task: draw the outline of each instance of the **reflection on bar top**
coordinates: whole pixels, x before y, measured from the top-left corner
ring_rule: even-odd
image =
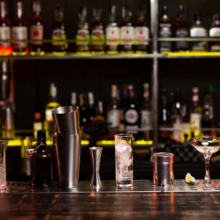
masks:
[[[98,141],[96,145],[99,146],[103,146],[107,145],[108,146],[113,145],[113,146],[115,145],[115,141],[113,140],[101,140],[103,141]],[[141,146],[152,145],[153,143],[153,141],[137,140],[139,141],[134,141],[134,146]],[[8,144],[9,148],[11,146],[20,146],[22,145],[22,141],[20,140],[10,140]],[[81,144],[82,146],[86,146],[89,145],[89,141],[87,140],[81,140]],[[47,141],[47,145],[50,146],[54,145],[53,144],[53,142],[51,141]],[[27,140],[24,140],[24,146],[27,146],[28,145]],[[32,146],[37,142],[35,141],[33,141],[32,144]]]

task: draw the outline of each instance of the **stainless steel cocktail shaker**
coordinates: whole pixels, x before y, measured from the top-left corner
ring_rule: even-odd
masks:
[[[79,119],[79,107],[66,106],[64,107],[59,107],[53,110],[52,109],[52,114],[56,131],[53,135],[54,144],[56,153],[56,157],[58,177],[58,183],[60,187],[65,188],[72,188],[77,185],[79,177],[80,160],[81,146],[80,132]]]

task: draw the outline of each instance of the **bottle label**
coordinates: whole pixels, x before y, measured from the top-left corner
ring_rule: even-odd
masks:
[[[65,30],[59,29],[55,29],[54,31],[53,29],[52,38],[52,45],[60,45],[66,47],[66,37]]]
[[[89,31],[86,29],[80,29],[77,31],[76,40],[76,44],[79,45],[89,45],[90,39]]]
[[[160,38],[168,38],[172,36],[171,28],[171,24],[162,24],[160,25],[159,34]],[[160,42],[160,51],[171,51],[171,42]]]
[[[28,36],[27,27],[12,27],[12,39],[14,40],[13,45],[14,48],[27,48],[27,42]]]
[[[152,129],[152,112],[147,110],[142,110],[141,113],[141,127],[144,128]]]
[[[178,38],[184,38],[188,37],[188,33],[187,29],[183,28],[181,29],[177,29],[175,33],[175,36]],[[188,43],[185,41],[182,41],[174,43],[176,44],[176,50],[187,49],[188,47]]]
[[[190,31],[190,36],[193,37],[207,37],[207,33],[206,29],[202,28],[198,28],[200,27],[196,28],[192,28]]]
[[[116,110],[117,109],[113,110],[109,110],[107,116],[108,114],[107,119],[108,123],[110,123],[109,127],[110,126],[112,128],[116,128],[120,126],[120,110]]]
[[[137,111],[133,109],[129,109],[131,110],[127,110],[125,114],[125,121],[130,124],[134,124],[137,123],[139,117]]]
[[[181,142],[182,130],[181,132],[182,128],[182,122],[180,118],[176,118],[175,124],[174,122],[173,125],[173,130],[174,128],[173,135],[173,139],[177,142]]]
[[[52,110],[50,109],[46,109],[45,112],[45,117],[47,122],[49,122],[53,121],[52,112]]]
[[[9,42],[11,38],[10,37],[10,27],[0,27],[0,47],[6,47],[10,46],[10,42]]]
[[[94,45],[103,45],[104,43],[105,37],[104,33],[102,29],[95,29],[93,30],[92,31],[92,35],[91,37],[93,46]]]
[[[210,46],[210,51],[220,51],[220,43],[216,44]]]
[[[43,32],[44,28],[43,25],[31,25],[30,28],[30,36],[31,40],[36,40],[32,42],[33,43],[31,44],[40,45],[44,42],[40,41],[43,40]]]
[[[133,43],[134,39],[134,29],[133,27],[129,27],[125,26],[127,27],[121,27],[120,30],[120,35],[121,43],[123,46],[123,50],[127,51],[131,51],[132,50],[132,46],[134,42]]]
[[[190,127],[193,132],[194,130],[194,135],[196,136],[200,135],[201,123],[201,114],[197,113],[191,113],[190,116]]]
[[[220,37],[220,28],[216,28],[218,27],[215,28],[211,28],[209,32],[209,36],[212,37]]]
[[[148,45],[150,43],[146,40],[149,40],[149,28],[147,27],[136,27],[135,30],[135,36],[136,44]]]
[[[117,51],[119,43],[120,34],[119,34],[120,32],[118,27],[110,27],[106,28],[106,43],[109,47],[109,50],[113,51]]]

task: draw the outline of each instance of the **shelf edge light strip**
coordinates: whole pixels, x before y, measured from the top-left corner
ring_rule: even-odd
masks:
[[[149,140],[151,141],[137,140],[139,141],[135,141],[134,144],[136,146],[138,146],[143,145],[141,146],[146,145],[152,145],[153,143],[153,141]],[[97,145],[101,146],[99,145],[115,145],[115,141],[111,140],[101,140],[103,141],[99,141],[98,140]]]

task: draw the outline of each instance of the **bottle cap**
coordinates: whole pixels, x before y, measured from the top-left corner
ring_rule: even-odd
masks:
[[[38,130],[37,133],[37,140],[46,140],[46,134],[45,130]]]
[[[63,15],[63,9],[61,5],[62,4],[57,4],[56,8],[55,9],[55,16],[57,17],[61,17],[62,19]]]
[[[76,105],[76,92],[72,92],[71,95],[71,103],[72,105]]]
[[[195,21],[200,21],[201,23],[202,18],[203,17],[199,14],[195,14]]]
[[[87,15],[87,7],[85,6],[80,6],[79,12],[78,15],[80,17],[86,17]]]
[[[199,88],[197,87],[193,87],[192,92],[194,93],[198,93],[199,92]]]
[[[36,112],[34,116],[35,119],[37,120],[41,119],[41,113],[40,112]]]
[[[88,96],[89,105],[93,105],[94,103],[94,97],[92,92],[90,92],[89,91]]]
[[[149,83],[144,83],[144,88],[145,90],[149,90]]]
[[[109,7],[109,14],[115,16],[116,14],[116,7],[117,6],[113,5]]]

